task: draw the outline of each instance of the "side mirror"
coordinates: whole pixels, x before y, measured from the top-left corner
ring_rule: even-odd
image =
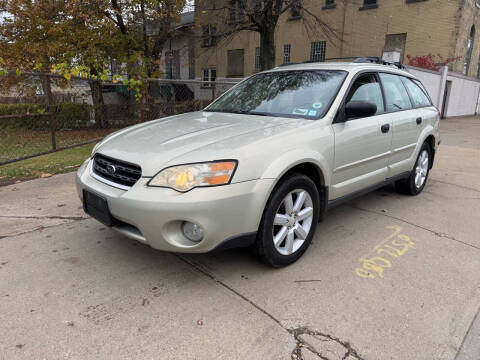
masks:
[[[367,117],[375,115],[377,111],[377,107],[375,103],[370,102],[366,101],[351,101],[345,105],[345,110],[346,120],[352,119],[359,118]]]

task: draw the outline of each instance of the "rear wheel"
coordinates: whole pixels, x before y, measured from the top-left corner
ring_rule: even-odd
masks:
[[[418,195],[422,191],[426,184],[428,177],[430,168],[431,158],[431,150],[430,146],[426,143],[424,143],[421,148],[414,167],[408,179],[397,181],[395,184],[397,191],[411,195]]]
[[[294,262],[303,255],[310,244],[318,222],[320,203],[318,191],[313,181],[303,174],[292,174],[282,181],[274,190],[266,206],[260,226],[255,246],[257,253],[263,262],[274,267],[286,266]]]

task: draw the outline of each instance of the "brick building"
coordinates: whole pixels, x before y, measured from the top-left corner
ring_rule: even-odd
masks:
[[[382,56],[382,51],[396,48],[401,50],[401,56],[406,63],[406,55],[416,56],[430,54],[439,54],[445,58],[460,57],[458,61],[451,65],[451,70],[471,76],[480,76],[480,0],[301,0],[305,8],[324,22],[335,34],[328,34],[312,21],[312,17],[305,14],[303,9],[298,12],[286,11],[279,19],[275,37],[276,56],[275,63],[298,62],[309,60],[322,61],[327,58],[366,56]],[[247,76],[259,70],[259,34],[245,31],[226,38],[218,35],[230,31],[232,22],[241,22],[245,11],[245,0],[197,0],[196,6],[195,23],[198,38],[196,52],[195,75],[206,79]]]

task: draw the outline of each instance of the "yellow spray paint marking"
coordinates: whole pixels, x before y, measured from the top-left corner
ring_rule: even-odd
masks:
[[[371,251],[363,256],[359,260],[362,265],[355,270],[357,275],[363,278],[370,278],[383,277],[384,270],[392,267],[392,260],[404,255],[409,249],[414,247],[414,242],[406,235],[402,234],[402,227],[398,226],[387,226],[387,229],[393,230],[393,233],[391,234],[381,242],[374,247]]]

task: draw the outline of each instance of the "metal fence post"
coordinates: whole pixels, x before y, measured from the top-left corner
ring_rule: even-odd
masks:
[[[49,113],[49,119],[51,136],[51,140],[52,150],[55,151],[57,147],[56,146],[56,135],[55,117],[54,113],[55,113],[54,101],[51,89],[51,77],[45,74],[44,81],[44,89],[46,101],[47,109]]]

